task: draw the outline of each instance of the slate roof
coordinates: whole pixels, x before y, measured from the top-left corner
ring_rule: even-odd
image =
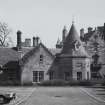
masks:
[[[36,47],[34,47],[29,51],[25,54],[24,55],[22,58],[22,62],[23,64],[27,62],[30,56],[31,57],[40,47],[41,45],[51,56],[52,57],[54,58],[55,57],[45,46],[41,43]]]
[[[31,51],[32,47],[29,48],[25,47],[27,48],[22,48],[22,50],[21,51],[17,51],[16,47],[12,48],[2,47],[0,47],[0,65],[3,65],[1,66],[5,65],[10,62],[17,62],[26,54]]]
[[[55,54],[53,53],[56,53],[54,49],[53,51],[48,49],[41,43],[40,43],[38,47],[37,45],[37,47],[24,47],[20,50],[22,51],[17,51],[16,47],[12,48],[0,47],[0,65],[3,65],[1,66],[8,64],[10,62],[15,62],[19,63],[17,62],[22,60],[24,64],[32,54],[36,52],[35,51],[39,48],[40,45],[41,46],[44,47],[44,48],[54,59],[55,55],[54,57]]]
[[[1,46],[0,51],[0,65],[4,65],[11,61],[17,61],[21,58],[20,54],[16,51],[10,48],[2,48]]]
[[[65,40],[63,48],[61,52],[64,56],[64,54],[71,56],[83,56],[87,57],[85,56],[89,57],[83,46],[79,36],[76,30],[74,23],[73,23],[68,34],[68,35]],[[81,47],[77,50],[75,50],[75,43],[78,42],[80,46]]]

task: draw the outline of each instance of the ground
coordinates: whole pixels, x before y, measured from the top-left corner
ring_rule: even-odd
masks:
[[[9,91],[16,92],[17,97],[16,98],[15,100],[11,101],[11,103],[7,105],[105,105],[105,88],[93,88],[77,87],[0,87],[0,92],[4,92]]]

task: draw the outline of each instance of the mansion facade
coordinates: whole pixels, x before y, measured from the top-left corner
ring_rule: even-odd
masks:
[[[20,31],[17,32],[17,46],[12,48],[6,48],[1,47],[0,50],[0,75],[0,80],[5,81],[10,81],[17,82],[20,84],[26,84],[39,82],[47,80],[55,80],[55,79],[68,81],[73,80],[89,80],[92,78],[96,78],[95,76],[98,74],[103,74],[104,70],[104,64],[100,63],[105,59],[102,56],[100,59],[100,55],[104,54],[103,52],[99,55],[99,54],[95,52],[98,52],[98,49],[99,45],[92,53],[91,51],[92,47],[89,46],[93,44],[93,49],[95,48],[92,40],[94,40],[94,36],[98,34],[98,36],[102,34],[102,38],[99,40],[103,40],[103,42],[101,41],[98,43],[101,44],[102,42],[102,46],[104,45],[104,41],[105,39],[104,34],[97,31],[92,31],[92,29],[88,36],[88,33],[84,33],[83,28],[80,32],[80,37],[78,34],[75,27],[74,23],[73,22],[70,29],[68,33],[65,27],[64,28],[62,34],[62,41],[58,40],[56,46],[56,48],[51,49],[53,48],[48,49],[43,43],[39,42],[39,37],[33,37],[33,44],[31,47],[31,39],[27,38],[26,40],[25,38],[25,42],[22,42],[22,32]],[[93,54],[97,54],[97,56],[99,56],[99,61],[98,59],[96,63],[101,65],[103,66],[99,69],[102,69],[100,73],[91,68],[95,65],[91,66],[95,60],[92,58],[94,58]],[[101,31],[105,29],[103,27]]]

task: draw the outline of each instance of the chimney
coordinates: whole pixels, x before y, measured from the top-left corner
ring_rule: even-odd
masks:
[[[17,49],[18,51],[21,50],[22,46],[20,45],[22,44],[21,40],[21,36],[22,32],[18,30],[17,33]]]
[[[65,25],[62,32],[62,42],[64,43],[65,40],[67,35],[67,30]]]
[[[39,42],[39,37],[33,37],[33,47],[34,47],[38,46]]]
[[[80,37],[82,37],[83,39],[84,35],[84,28],[83,28],[81,29],[80,30]]]
[[[25,41],[25,47],[30,47],[31,45],[31,39],[30,38],[26,38]]]
[[[35,47],[35,42],[36,38],[34,36],[33,38],[33,47]]]
[[[92,32],[93,28],[92,27],[88,27],[88,33]]]
[[[103,38],[105,42],[105,22],[104,24],[103,33]]]
[[[39,44],[39,37],[36,37],[36,46],[40,45]]]

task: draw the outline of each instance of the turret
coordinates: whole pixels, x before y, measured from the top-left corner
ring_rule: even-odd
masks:
[[[84,38],[84,28],[80,29],[80,37],[83,38]]]
[[[56,44],[56,48],[62,48],[62,43],[58,37],[58,39]]]
[[[64,43],[65,40],[67,35],[67,30],[65,25],[62,32],[62,42]]]

